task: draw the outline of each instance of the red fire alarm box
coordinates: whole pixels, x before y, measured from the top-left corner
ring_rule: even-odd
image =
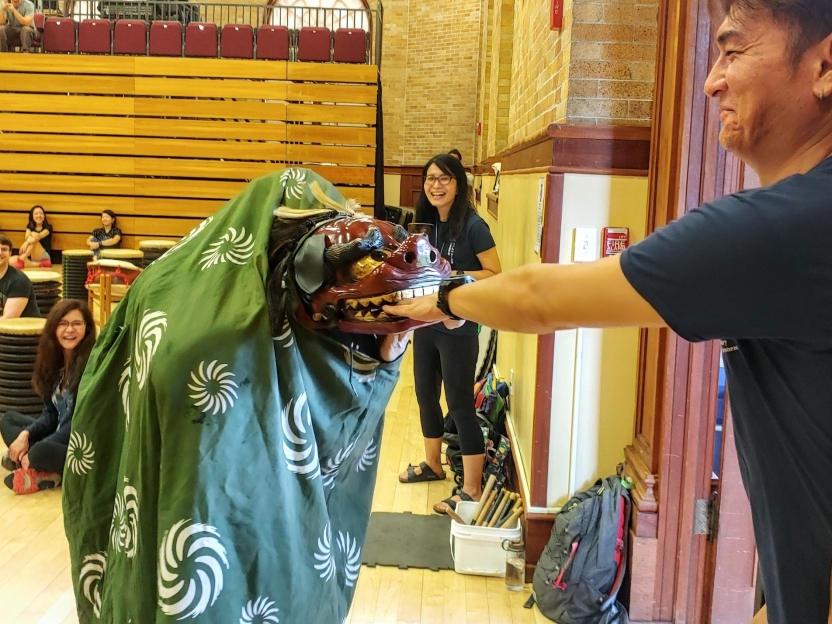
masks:
[[[629,228],[608,227],[603,229],[603,257],[608,257],[622,253],[629,245]]]
[[[563,0],[551,0],[550,11],[550,30],[559,30],[562,28],[563,20],[563,16],[562,12],[563,8]]]

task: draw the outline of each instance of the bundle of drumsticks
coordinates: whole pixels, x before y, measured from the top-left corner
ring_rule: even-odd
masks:
[[[469,524],[473,526],[479,526],[499,528],[510,528],[523,512],[523,503],[518,493],[511,492],[502,487],[499,492],[494,487],[496,480],[492,474],[487,482],[478,505],[471,521],[467,523],[453,510],[448,511],[449,516],[455,521],[461,524]]]

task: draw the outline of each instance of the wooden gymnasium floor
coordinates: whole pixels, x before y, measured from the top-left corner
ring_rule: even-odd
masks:
[[[0,624],[77,624],[69,568],[69,558],[62,520],[60,489],[27,496],[17,496],[0,484],[0,567],[4,572],[0,588]],[[347,624],[401,623],[448,624],[541,624],[550,622],[535,609],[524,609],[522,605],[529,596],[530,585],[525,592],[508,592],[501,579],[459,575],[451,571],[400,570],[388,567],[364,568],[361,572],[353,605]],[[389,405],[372,511],[432,513],[430,505],[450,494],[449,482],[407,485],[398,483],[397,476],[410,462],[422,461],[423,453],[417,407],[413,390],[412,360],[409,351],[403,364],[402,377]]]

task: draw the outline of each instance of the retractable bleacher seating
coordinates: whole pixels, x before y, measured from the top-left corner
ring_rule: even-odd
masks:
[[[290,44],[289,31],[286,26],[280,26],[262,25],[257,29],[256,52],[256,59],[281,60],[289,60],[290,56]]]
[[[118,20],[115,24],[113,35],[113,54],[142,55],[147,54],[147,23],[142,20]]]
[[[302,27],[298,33],[297,56],[297,61],[329,62],[331,59],[331,34],[328,28],[314,27]]]
[[[182,56],[182,27],[180,22],[166,21],[155,21],[150,25],[149,44],[149,54],[152,56]]]
[[[220,42],[220,56],[223,58],[229,58],[252,59],[254,55],[254,31],[252,26],[248,24],[227,24],[222,28]]]
[[[347,63],[366,63],[367,38],[366,33],[363,29],[339,28],[334,32],[333,61]]]
[[[101,19],[85,19],[80,22],[78,29],[78,53],[104,54],[109,54],[111,51],[111,24],[109,20]]]
[[[45,52],[62,53],[74,53],[76,49],[76,23],[70,18],[47,18],[44,25],[43,42],[43,48]]]
[[[211,57],[216,58],[218,55],[218,32],[216,24],[212,23],[202,23],[192,22],[187,25],[185,33],[185,57]]]

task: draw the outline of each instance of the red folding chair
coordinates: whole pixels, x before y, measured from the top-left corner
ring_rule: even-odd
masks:
[[[42,41],[44,52],[67,53],[74,53],[76,49],[76,34],[75,23],[72,19],[62,18],[50,18],[45,21]]]
[[[366,63],[367,59],[367,39],[366,32],[362,29],[340,28],[334,32],[333,61],[337,62],[352,63]]]
[[[298,61],[327,62],[331,60],[331,37],[329,29],[318,27],[303,27],[298,34],[298,50],[297,57]]]
[[[248,24],[227,24],[222,28],[220,42],[220,56],[224,58],[233,58],[252,59],[254,48],[254,31],[252,26]]]
[[[78,30],[78,53],[107,54],[111,53],[111,25],[109,20],[101,19],[85,19],[80,22]]]
[[[182,56],[182,27],[180,22],[168,21],[155,21],[150,25],[149,44],[149,54],[155,56]]]
[[[256,59],[281,60],[289,60],[290,54],[289,31],[286,26],[278,26],[262,25],[257,29],[256,52]]]
[[[115,24],[113,36],[113,54],[140,55],[147,55],[147,23],[142,20],[118,20]]]
[[[218,55],[218,32],[216,24],[212,23],[206,23],[192,22],[187,25],[185,33],[185,56],[190,57],[212,57],[216,58]]]

